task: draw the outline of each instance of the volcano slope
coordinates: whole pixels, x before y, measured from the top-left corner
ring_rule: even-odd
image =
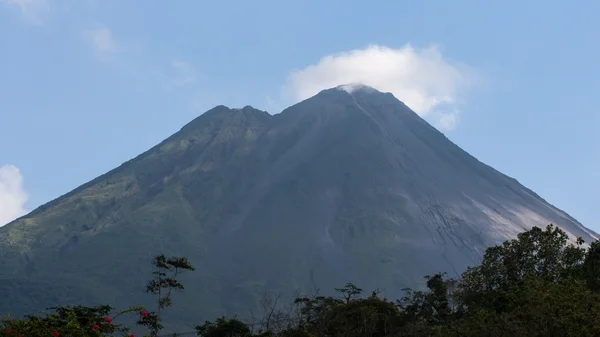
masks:
[[[594,241],[597,235],[525,187],[466,153],[390,94],[363,86],[330,88],[273,116],[248,106],[238,110],[220,106],[211,109],[150,150],[0,229],[0,313],[33,313],[56,304],[111,304],[121,306],[151,304],[153,299],[143,294],[144,284],[150,276],[150,259],[160,253],[188,257],[198,269],[182,277],[187,293],[174,298],[175,305],[166,318],[190,325],[223,314],[238,313],[242,315],[257,307],[264,292],[292,296],[295,291],[330,290],[350,281],[367,290],[381,288],[390,299],[401,295],[401,288],[420,286],[424,275],[447,271],[451,277],[480,262],[484,250],[534,226],[557,225],[572,236]]]

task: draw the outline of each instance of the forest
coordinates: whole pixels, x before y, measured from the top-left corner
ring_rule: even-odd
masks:
[[[544,229],[535,227],[500,245],[487,248],[480,266],[469,267],[458,279],[449,278],[443,273],[426,276],[426,289],[420,290],[405,289],[405,296],[393,300],[382,297],[377,289],[364,290],[351,283],[335,289],[335,296],[297,296],[292,303],[281,305],[277,298],[264,297],[263,303],[264,311],[260,317],[250,322],[236,317],[222,317],[213,321],[199,322],[194,331],[182,331],[178,333],[166,333],[161,320],[161,314],[173,306],[173,293],[186,290],[177,277],[184,272],[193,272],[194,268],[188,258],[157,256],[152,262],[155,270],[145,290],[156,298],[155,308],[135,307],[118,310],[107,305],[93,307],[75,306],[51,308],[43,315],[32,315],[18,318],[4,317],[0,325],[0,335],[29,337],[58,336],[86,337],[91,336],[174,336],[195,335],[205,337],[287,337],[444,336],[600,336],[600,242],[587,244],[581,239],[571,242],[566,233],[556,226],[550,225]]]

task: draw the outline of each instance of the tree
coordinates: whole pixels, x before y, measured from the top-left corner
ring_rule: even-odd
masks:
[[[155,271],[153,272],[154,278],[147,283],[146,292],[157,296],[157,307],[156,322],[148,323],[152,331],[152,335],[156,336],[158,331],[162,329],[160,322],[160,316],[162,309],[172,306],[172,291],[175,290],[181,291],[185,289],[183,285],[176,278],[184,271],[194,271],[195,269],[186,257],[172,257],[168,258],[163,254],[156,256],[151,263],[155,267]]]
[[[147,327],[151,336],[156,336],[162,328],[158,314],[146,310],[142,307],[132,307],[118,312],[110,306],[103,305],[94,307],[76,306],[68,306],[49,308],[50,312],[43,315],[28,315],[23,318],[5,318],[0,321],[0,334],[33,337],[44,337],[53,336],[57,337],[120,336],[135,336],[130,332],[130,328],[120,324],[116,324],[115,320],[121,316],[127,314],[140,315],[136,324]],[[172,290],[183,290],[184,286],[175,278],[184,270],[195,270],[186,258],[174,257],[167,259],[163,254],[154,258],[153,265],[158,269],[153,273],[156,278],[148,282],[147,291],[157,295],[158,310],[172,305],[171,296]]]
[[[343,288],[335,288],[335,291],[342,294],[342,296],[346,303],[348,303],[352,300],[359,296],[363,291],[362,289],[358,287],[351,283],[347,283]]]
[[[147,283],[146,292],[153,294],[157,296],[157,312],[160,315],[162,309],[172,306],[172,300],[171,296],[173,290],[184,290],[184,286],[175,278],[185,270],[191,271],[195,270],[186,257],[176,257],[166,258],[163,254],[155,257],[152,263],[155,268],[153,274],[155,277]],[[171,275],[166,275],[168,271]]]
[[[114,322],[117,317],[127,314],[138,314],[144,311],[143,307],[134,307],[118,312],[109,306],[104,305],[102,306],[90,307],[78,306],[49,308],[50,312],[43,315],[28,315],[23,318],[15,319],[7,318],[3,319],[0,325],[0,333],[17,336],[40,337],[44,336],[84,337],[113,336],[117,335],[122,336],[134,336],[130,332],[130,328]]]
[[[252,332],[248,326],[241,321],[235,318],[227,319],[224,317],[222,317],[217,319],[215,323],[207,321],[202,325],[197,326],[196,329],[198,336],[205,337],[251,337],[253,336]]]
[[[402,309],[405,321],[413,321],[418,318],[424,320],[430,324],[444,322],[448,319],[452,312],[448,291],[449,285],[454,283],[454,280],[444,280],[445,273],[439,273],[432,276],[426,276],[428,291],[413,291],[410,289],[405,289],[406,295],[401,299],[397,301],[398,307]]]
[[[557,227],[550,225],[544,230],[534,226],[530,231],[519,234],[516,239],[505,242],[501,245],[488,248],[484,255],[483,261],[480,266],[469,268],[462,276],[460,286],[461,299],[467,308],[472,307],[476,308],[481,306],[492,307],[502,311],[510,300],[508,294],[522,285],[526,279],[540,279],[550,282],[559,282],[565,280],[579,278],[586,251],[582,246],[584,242],[580,237],[575,244],[568,244],[568,235]]]
[[[582,276],[585,280],[590,290],[594,292],[600,292],[600,244],[598,241],[591,243],[590,247],[587,252],[585,257],[585,261],[583,264],[582,272]]]
[[[259,331],[236,318],[219,318],[196,327],[196,333],[203,337],[297,337],[342,336],[350,337],[419,336],[469,337],[484,336],[600,336],[600,243],[594,241],[587,250],[580,239],[571,244],[563,231],[551,225],[544,230],[535,227],[498,246],[487,248],[481,265],[469,269],[458,279],[445,279],[444,272],[427,276],[427,289],[415,291],[406,288],[406,295],[396,302],[380,298],[378,290],[365,298],[361,297],[362,290],[351,283],[334,290],[342,296],[297,296],[294,302],[298,315],[278,309],[279,297],[263,299],[264,314]],[[0,334],[50,337],[55,332],[61,336],[124,336],[129,332],[128,328],[115,324],[114,319],[125,313],[139,313],[138,324],[148,327],[151,336],[156,336],[162,327],[158,313],[148,312],[140,308],[133,308],[117,313],[110,306],[90,307],[56,307],[52,313],[42,316],[28,316],[22,319],[4,319],[0,325]],[[181,272],[194,269],[186,258],[167,258],[162,254],[153,260],[156,271],[146,290],[157,296],[157,311],[172,305],[171,294],[173,290],[184,290],[183,286],[177,279]]]

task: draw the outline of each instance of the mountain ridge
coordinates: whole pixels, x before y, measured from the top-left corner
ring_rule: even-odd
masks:
[[[175,309],[170,319],[191,322],[189,309],[200,302],[200,316],[210,318],[226,313],[242,313],[257,306],[263,292],[321,289],[332,289],[350,281],[364,288],[385,287],[391,298],[398,295],[402,287],[422,284],[423,275],[444,271],[456,274],[480,261],[484,249],[535,225],[544,226],[553,222],[572,236],[593,240],[599,236],[518,182],[487,165],[460,148],[391,94],[358,87],[348,91],[337,88],[327,89],[274,115],[248,106],[235,110],[219,104],[191,121],[174,134],[129,161],[0,228],[0,296],[10,299],[0,304],[0,311],[15,308],[16,314],[81,298],[85,303],[142,304],[149,300],[138,293],[150,271],[146,264],[154,253],[184,255],[201,268],[187,278],[189,286],[180,311]]]

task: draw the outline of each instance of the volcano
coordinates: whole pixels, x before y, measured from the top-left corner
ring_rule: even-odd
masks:
[[[142,292],[151,272],[149,263],[155,254],[187,256],[198,270],[182,276],[186,295],[174,295],[174,307],[165,312],[167,318],[189,325],[224,314],[244,314],[257,307],[264,293],[277,293],[290,297],[296,292],[327,291],[351,281],[365,290],[382,289],[386,297],[397,298],[405,287],[420,287],[424,276],[442,271],[454,276],[479,263],[486,248],[512,238],[534,226],[557,225],[573,238],[581,237],[588,243],[599,236],[516,181],[477,160],[444,136],[390,93],[383,93],[367,86],[353,85],[328,89],[275,115],[247,106],[238,110],[219,105],[201,115],[166,140],[137,157],[0,229],[0,313],[35,313],[49,306],[72,304],[110,304],[122,307],[152,303],[152,298]]]

